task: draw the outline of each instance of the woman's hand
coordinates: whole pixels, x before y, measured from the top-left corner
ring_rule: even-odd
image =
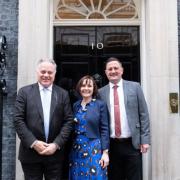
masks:
[[[104,150],[101,158],[100,162],[99,162],[102,168],[106,168],[109,164],[109,157],[108,150]]]

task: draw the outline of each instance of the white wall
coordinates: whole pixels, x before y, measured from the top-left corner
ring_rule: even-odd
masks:
[[[18,87],[35,81],[36,80],[35,75],[35,69],[36,63],[40,58],[45,57],[49,57],[50,55],[50,42],[50,15],[49,0],[32,0],[28,1],[26,0],[23,0],[19,1],[19,36],[18,67]]]
[[[177,0],[148,0],[146,4],[146,48],[147,57],[146,61],[149,66],[149,80],[148,84],[149,94],[149,100],[151,120],[151,124],[152,144],[151,148],[152,164],[152,180],[176,180],[180,179],[180,173],[179,169],[180,165],[180,119],[179,114],[171,114],[169,110],[169,92],[179,92],[179,87],[178,80],[179,82],[178,65],[178,46],[177,23]]]

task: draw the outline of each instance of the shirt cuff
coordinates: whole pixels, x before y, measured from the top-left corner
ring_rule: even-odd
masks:
[[[56,143],[54,143],[56,146],[58,150],[60,150],[60,146]]]
[[[36,144],[38,140],[35,140],[30,147],[31,148],[33,148],[35,144]]]

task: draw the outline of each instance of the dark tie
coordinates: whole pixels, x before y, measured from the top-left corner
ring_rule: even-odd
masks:
[[[115,136],[119,138],[121,134],[121,130],[120,117],[120,110],[119,101],[118,92],[117,90],[118,86],[116,85],[113,86],[114,90],[114,112],[115,126]]]

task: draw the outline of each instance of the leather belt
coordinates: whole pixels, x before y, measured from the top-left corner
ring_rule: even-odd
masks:
[[[119,143],[117,142],[129,142],[133,139],[130,137],[126,138],[111,138],[111,141]]]

